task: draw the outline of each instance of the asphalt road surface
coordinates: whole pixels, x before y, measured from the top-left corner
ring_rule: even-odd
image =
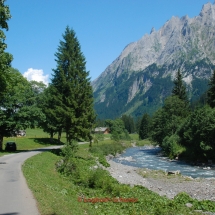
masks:
[[[28,187],[25,179],[22,172],[21,167],[24,161],[30,157],[39,153],[49,150],[53,148],[58,148],[62,146],[53,146],[50,147],[34,150],[27,152],[23,152],[15,154],[11,154],[0,157],[0,215],[39,215],[39,212],[37,208],[36,201],[34,198],[32,193]]]

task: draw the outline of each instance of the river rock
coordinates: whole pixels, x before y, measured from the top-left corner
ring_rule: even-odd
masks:
[[[185,205],[190,208],[193,206],[191,203],[186,203]]]
[[[175,171],[168,171],[167,170],[166,175],[173,175],[171,174],[176,175],[180,174],[180,171],[179,170]]]

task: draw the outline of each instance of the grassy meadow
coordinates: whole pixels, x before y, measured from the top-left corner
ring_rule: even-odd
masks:
[[[3,143],[3,149],[5,149],[5,146],[6,142],[12,141],[16,142],[17,147],[17,151],[15,152],[0,151],[0,156],[11,153],[18,153],[23,151],[35,149],[39,148],[58,144],[56,141],[50,142],[50,139],[48,134],[42,131],[44,130],[38,128],[36,129],[26,129],[26,136],[24,137],[12,137],[4,138]],[[66,139],[65,138],[65,134],[62,134],[61,142],[64,143]],[[57,136],[53,136],[56,138],[57,138]]]
[[[194,210],[215,211],[215,203],[208,201],[198,201],[190,198],[187,194],[183,193],[179,194],[172,200],[162,197],[146,188],[139,186],[132,187],[128,185],[119,184],[115,179],[110,176],[108,172],[99,166],[109,166],[105,159],[105,155],[112,154],[121,153],[126,147],[130,147],[132,143],[137,141],[137,136],[134,135],[130,141],[116,142],[108,138],[108,136],[93,145],[89,151],[89,145],[85,144],[79,145],[79,149],[74,156],[65,162],[64,158],[61,153],[62,149],[53,150],[49,152],[45,152],[32,157],[25,162],[23,166],[23,171],[28,184],[34,195],[37,201],[39,210],[42,215],[68,215],[97,214],[101,215],[116,214],[122,215],[127,214],[139,215],[158,214],[200,214]],[[188,208],[184,205],[189,202],[193,204],[193,208]],[[64,160],[64,167],[60,166]],[[140,146],[144,144],[141,140]],[[148,140],[144,142],[148,145]]]

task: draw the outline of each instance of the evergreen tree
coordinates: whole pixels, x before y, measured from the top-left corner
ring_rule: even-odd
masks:
[[[167,123],[166,120],[167,120],[166,115],[163,109],[164,108],[159,108],[154,114],[152,118],[151,125],[151,136],[152,140],[161,146],[162,142],[166,135],[170,134],[169,133],[165,128]]]
[[[143,117],[138,116],[135,121],[135,132],[139,132],[141,122],[142,118]]]
[[[45,115],[45,121],[41,122],[40,125],[43,129],[43,131],[48,133],[49,135],[50,133],[50,138],[51,142],[53,141],[53,137],[57,132],[58,134],[58,140],[60,143],[61,133],[63,128],[61,116],[61,109],[59,110],[60,105],[61,103],[61,99],[59,99],[59,95],[57,93],[57,89],[52,86],[47,87],[42,94],[42,98],[40,103],[39,106],[43,111],[43,112]]]
[[[54,73],[51,85],[56,91],[55,96],[58,100],[58,104],[56,104],[58,115],[57,117],[59,118],[62,124],[62,128],[65,129],[68,143],[72,143],[72,140],[77,140],[81,138],[89,139],[91,143],[92,138],[90,134],[95,120],[95,115],[93,107],[93,95],[92,88],[90,82],[90,78],[88,78],[89,72],[86,71],[86,63],[85,58],[81,50],[79,42],[76,36],[75,32],[68,27],[67,26],[65,32],[63,36],[63,41],[61,41],[56,53],[55,54],[57,65],[56,69],[52,69]]]
[[[200,108],[196,108],[184,122],[180,127],[179,131],[178,132],[179,136],[181,139],[181,144],[186,147],[187,155],[188,156],[190,160],[195,160],[199,159],[203,161],[207,161],[209,159],[214,159],[215,147],[215,113],[215,109],[210,107],[206,105]]]
[[[121,118],[122,121],[124,122],[125,128],[129,133],[134,133],[135,129],[135,126],[133,118],[129,115],[130,116],[128,116],[124,114],[123,114]]]
[[[188,101],[186,92],[186,88],[183,83],[181,71],[180,73],[180,70],[178,70],[176,76],[175,80],[174,81],[174,86],[172,92],[173,97],[174,95],[179,97],[179,98],[187,103]]]
[[[145,139],[149,137],[150,125],[150,116],[146,113],[145,113],[142,118],[140,125],[139,132],[139,139]]]
[[[211,78],[210,79],[209,84],[209,88],[207,92],[207,101],[209,105],[213,108],[215,107],[215,69],[214,71]]]
[[[97,117],[95,126],[98,127],[104,127],[105,125],[105,120],[103,119],[98,118]]]
[[[189,114],[189,111],[187,107],[186,103],[177,96],[169,96],[171,97],[167,97],[162,108],[155,112],[152,119],[151,134],[152,140],[160,145],[161,145],[163,140],[166,136],[170,136],[173,135],[184,120]]]
[[[7,22],[11,17],[9,9],[9,7],[4,4],[5,0],[1,0],[0,3],[0,18],[1,16],[0,23],[0,64],[0,100],[1,98],[5,92],[7,85],[8,82],[10,78],[10,66],[12,59],[12,55],[4,51],[7,47],[7,44],[6,46],[5,42],[6,37],[3,30],[8,30],[8,24]]]

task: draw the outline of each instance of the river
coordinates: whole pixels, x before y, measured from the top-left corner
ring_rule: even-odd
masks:
[[[174,160],[170,161],[168,158],[164,157],[161,156],[161,148],[157,147],[153,147],[146,146],[142,147],[135,147],[129,148],[122,154],[120,156],[113,159],[116,162],[126,165],[133,166],[141,168],[146,168],[155,170],[172,171],[180,170],[181,174],[186,176],[190,176],[194,178],[208,178],[215,177],[215,170],[211,169],[209,168],[211,167],[204,166],[206,167],[193,166],[181,161]]]

